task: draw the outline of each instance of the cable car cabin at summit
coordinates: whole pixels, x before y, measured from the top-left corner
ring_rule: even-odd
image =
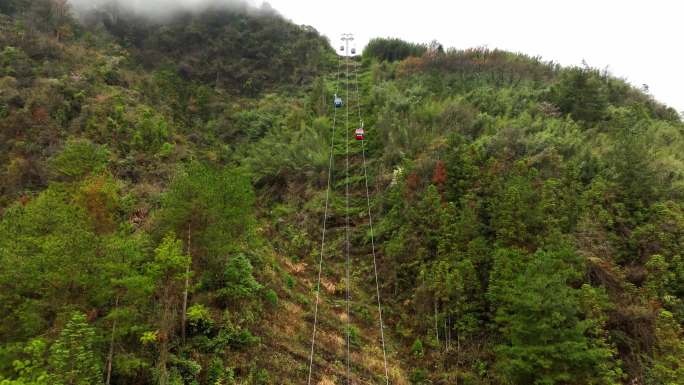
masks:
[[[356,48],[351,48],[350,52],[351,52],[352,55],[355,55],[356,53]],[[340,46],[340,51],[344,52],[345,50],[345,46]]]

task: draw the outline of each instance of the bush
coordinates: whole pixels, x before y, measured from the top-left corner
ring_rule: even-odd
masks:
[[[260,342],[260,338],[253,335],[249,330],[230,325],[218,331],[220,332],[216,339],[222,346],[226,345],[232,348],[239,350],[252,346]]]
[[[191,332],[204,334],[208,333],[211,329],[213,325],[213,321],[210,314],[209,309],[205,306],[200,304],[196,304],[189,307],[187,311],[187,320],[190,327]]]
[[[266,385],[271,383],[270,379],[270,375],[267,369],[255,369],[253,368],[250,374],[251,379],[252,377],[252,381],[251,383],[255,385]]]
[[[264,295],[266,300],[273,306],[277,306],[278,302],[278,296],[276,292],[272,289],[268,289],[265,293]]]
[[[285,276],[285,283],[287,288],[291,290],[293,289],[296,283],[296,282],[293,276],[288,273],[286,273]]]
[[[223,287],[217,291],[218,298],[225,302],[232,302],[252,298],[262,287],[256,280],[253,275],[253,268],[249,259],[243,254],[238,254],[230,258],[224,269],[223,280]]]
[[[375,38],[370,41],[363,52],[363,56],[375,58],[381,61],[397,61],[402,60],[410,56],[420,57],[427,51],[426,45],[411,43],[395,38]]]
[[[65,145],[62,151],[50,159],[49,164],[53,174],[62,179],[72,180],[81,178],[89,174],[99,172],[105,169],[109,156],[109,152],[104,146],[100,146],[93,143],[86,139],[69,139]]]
[[[549,101],[560,108],[563,113],[571,115],[576,120],[592,123],[602,120],[606,116],[606,112],[608,105],[608,96],[604,86],[605,80],[597,70],[575,67],[561,72],[559,81],[552,87]]]
[[[413,384],[418,385],[427,383],[428,379],[427,372],[428,374],[427,370],[423,369],[414,369],[411,373],[409,377],[409,381]]]
[[[424,356],[424,349],[423,344],[420,338],[417,338],[414,342],[411,349],[411,352],[415,357],[420,358]]]

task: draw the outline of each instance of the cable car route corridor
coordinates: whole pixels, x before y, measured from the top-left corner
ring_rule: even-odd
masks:
[[[359,63],[351,58],[357,53],[350,44],[354,39],[351,34],[344,34],[335,77],[332,111],[332,123],[327,181],[315,291],[313,321],[308,366],[307,385],[318,384],[389,384],[390,375],[387,352],[373,225],[366,151],[367,135],[362,116],[362,107],[359,83]],[[338,318],[340,325],[324,325],[344,335],[344,359],[317,340],[317,335],[323,332],[319,313],[325,305],[334,308],[344,308]],[[326,278],[323,268],[330,272],[340,273],[342,260],[344,265],[344,279],[339,279],[344,287],[344,298],[327,298],[321,291],[321,281]],[[371,336],[362,336],[359,330],[361,326],[374,331]],[[336,162],[343,162],[342,167],[336,167]],[[336,182],[335,175],[344,177]],[[344,173],[334,171],[343,167]]]

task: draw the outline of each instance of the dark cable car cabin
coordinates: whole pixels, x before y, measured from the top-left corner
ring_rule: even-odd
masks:
[[[351,54],[354,55],[356,54],[356,49],[354,48],[351,49]]]
[[[335,94],[334,97],[334,105],[337,109],[338,108],[342,107],[343,103],[341,98]]]
[[[344,46],[340,46],[340,51],[344,51],[345,49],[345,47]]]
[[[362,127],[355,130],[355,136],[356,140],[364,140],[365,138],[365,132],[363,128],[364,127]]]

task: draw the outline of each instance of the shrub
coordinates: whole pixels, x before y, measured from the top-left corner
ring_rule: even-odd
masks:
[[[213,321],[210,314],[209,309],[205,306],[200,304],[196,304],[189,307],[187,311],[187,320],[189,325],[192,332],[205,334],[210,331],[213,325]]]
[[[225,267],[223,277],[224,286],[217,291],[217,296],[224,301],[231,302],[238,301],[244,299],[252,298],[262,287],[256,280],[253,275],[253,268],[251,263],[247,257],[243,254],[237,254],[229,259]]]
[[[363,57],[372,57],[382,61],[395,61],[402,60],[410,56],[420,57],[427,51],[426,45],[407,42],[397,38],[375,38],[370,41],[363,52]]]
[[[79,179],[89,174],[100,172],[106,167],[109,156],[109,152],[104,146],[100,146],[93,143],[86,139],[69,139],[65,145],[62,151],[51,158],[49,164],[52,171],[58,178],[72,180]]]
[[[422,341],[419,337],[414,342],[411,349],[411,352],[415,357],[420,358],[424,356],[424,349]]]
[[[278,296],[276,292],[272,289],[268,289],[264,294],[265,298],[272,306],[276,306],[278,303]]]

